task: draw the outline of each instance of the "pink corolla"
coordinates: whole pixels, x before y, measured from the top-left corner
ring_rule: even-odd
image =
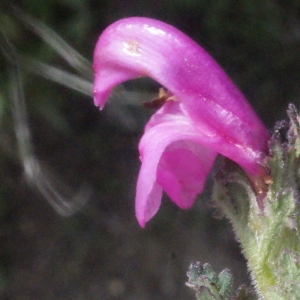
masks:
[[[241,93],[235,86],[220,67],[198,44],[174,27],[156,20],[138,17],[134,17],[116,21],[102,33],[97,43],[94,54],[94,69],[95,73],[94,90],[94,102],[102,109],[112,89],[117,85],[125,81],[145,76],[151,77],[167,89],[170,95],[163,106],[153,115],[147,124],[139,145],[140,157],[142,163],[137,184],[136,199],[136,216],[141,227],[155,215],[159,208],[163,189],[180,208],[190,208],[197,195],[202,192],[206,178],[218,153],[230,158],[241,166],[250,178],[259,176],[263,159],[267,152],[269,133]]]

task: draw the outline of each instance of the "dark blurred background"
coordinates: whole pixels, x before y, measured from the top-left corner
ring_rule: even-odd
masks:
[[[209,262],[218,272],[228,266],[235,275],[235,286],[249,282],[246,265],[227,221],[213,218],[213,210],[209,204],[213,175],[208,180],[206,189],[191,210],[182,211],[165,197],[158,214],[142,229],[138,226],[134,212],[135,184],[139,168],[137,145],[145,123],[151,114],[139,104],[158,90],[158,85],[149,80],[140,80],[126,84],[123,90],[113,96],[112,105],[102,112],[93,106],[92,97],[66,87],[64,76],[60,84],[44,78],[50,65],[75,74],[91,83],[91,73],[74,71],[56,51],[58,46],[44,42],[33,29],[40,25],[27,26],[30,22],[24,13],[44,23],[91,62],[94,46],[101,31],[115,20],[130,16],[144,16],[159,19],[175,26],[193,38],[213,56],[242,91],[270,130],[276,121],[285,118],[287,105],[292,102],[299,107],[300,52],[300,1],[250,0],[239,1],[219,0],[162,0],[158,1],[68,0],[25,0],[0,3],[1,50],[0,55],[0,245],[0,299],[45,299],[97,299],[156,300],[193,299],[193,293],[185,285],[187,269],[191,261]],[[28,145],[31,155],[39,165],[30,165],[24,174],[24,145],[16,137],[15,130],[16,122],[30,127],[32,141]],[[28,117],[23,124],[16,116],[16,111],[22,103],[12,103],[13,91],[17,93],[15,98],[22,98],[16,86],[23,87]],[[39,63],[30,61],[27,57],[49,64],[38,76]],[[69,208],[68,198],[79,207],[76,211]],[[53,196],[56,190],[64,195],[59,198]],[[16,79],[19,69],[22,82]],[[37,176],[28,176],[31,169]]]

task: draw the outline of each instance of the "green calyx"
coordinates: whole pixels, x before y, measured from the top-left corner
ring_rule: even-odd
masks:
[[[245,257],[246,257],[254,286],[260,299],[273,300],[300,299],[300,205],[299,201],[300,181],[300,119],[294,106],[289,104],[288,114],[290,122],[283,121],[276,124],[273,135],[269,143],[270,155],[266,164],[270,172],[272,182],[264,199],[258,199],[246,175],[236,165],[224,166],[217,177],[214,188],[213,199],[216,203],[220,213],[231,221],[237,239],[241,245]],[[258,201],[262,202],[258,206]]]

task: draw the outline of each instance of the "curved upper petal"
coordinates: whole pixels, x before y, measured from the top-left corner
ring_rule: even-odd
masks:
[[[143,76],[149,76],[163,85],[182,103],[182,110],[198,130],[211,137],[215,136],[219,143],[213,142],[205,145],[237,162],[250,175],[258,173],[260,169],[259,163],[267,151],[268,131],[264,126],[243,96],[219,66],[203,49],[187,36],[172,26],[156,20],[145,18],[134,17],[118,21],[108,27],[99,38],[94,54],[94,68],[95,72],[94,95],[95,104],[102,108],[112,88],[118,84],[127,80]]]

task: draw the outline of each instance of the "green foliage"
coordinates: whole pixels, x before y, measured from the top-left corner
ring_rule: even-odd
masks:
[[[212,299],[225,300],[229,298],[231,292],[232,284],[232,276],[227,268],[217,275],[209,264],[202,265],[200,262],[190,264],[189,270],[187,274],[189,278],[187,285],[192,288],[196,291],[196,298],[200,300],[206,300]]]
[[[277,123],[270,144],[270,156],[267,162],[267,166],[271,175],[272,182],[264,199],[257,199],[251,184],[239,169],[224,167],[223,172],[219,177],[214,188],[214,199],[225,216],[230,220],[246,257],[253,281],[258,293],[262,299],[270,300],[277,299],[299,299],[300,291],[299,279],[300,269],[300,238],[299,234],[300,226],[300,207],[299,198],[300,182],[299,169],[300,165],[299,154],[299,116],[294,106],[290,104],[288,112],[290,123],[285,121]],[[257,205],[261,201],[262,209]]]
[[[232,275],[228,269],[225,269],[217,275],[210,265],[206,263],[203,266],[200,262],[196,262],[191,264],[187,273],[189,279],[186,285],[196,291],[196,299],[201,300],[227,300],[231,299],[238,300],[256,300],[257,298],[254,294],[252,290],[250,290],[244,285],[240,287],[236,292],[234,298],[231,297],[232,293],[232,289],[233,279]]]

